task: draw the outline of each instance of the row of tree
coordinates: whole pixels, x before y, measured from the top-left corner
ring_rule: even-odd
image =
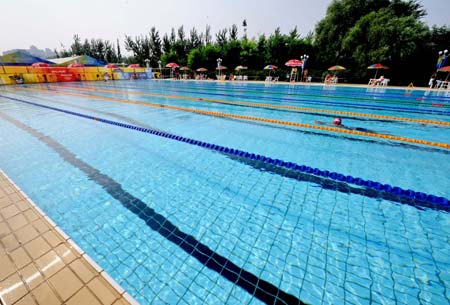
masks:
[[[118,38],[116,45],[107,40],[99,39],[90,39],[92,40],[85,39],[83,43],[81,39],[78,35],[74,35],[72,44],[68,50],[63,46],[61,51],[55,50],[54,51],[57,57],[67,57],[81,55],[87,55],[108,62],[116,63],[120,62],[125,58],[122,58],[119,40]]]
[[[134,37],[125,36],[124,47],[133,55],[122,59],[119,40],[115,44],[101,39],[82,40],[76,34],[70,49],[59,52],[60,57],[78,54],[86,54],[110,62],[144,63],[149,58],[151,67],[158,67],[158,60],[164,65],[170,61],[195,69],[201,66],[213,71],[217,64],[216,60],[221,57],[223,65],[233,68],[240,64],[259,71],[267,64],[274,64],[281,68],[277,73],[284,76],[288,71],[284,64],[288,59],[299,58],[301,54],[309,54],[309,59],[307,65],[310,75],[320,79],[329,66],[337,64],[345,66],[348,70],[342,75],[350,82],[366,82],[371,72],[366,69],[368,65],[379,62],[392,68],[386,73],[394,84],[425,84],[429,76],[434,70],[438,50],[448,49],[450,40],[450,30],[447,26],[430,28],[421,20],[427,13],[416,0],[334,0],[328,8],[326,16],[318,23],[314,32],[304,37],[300,36],[296,28],[284,35],[278,27],[271,35],[264,35],[250,39],[246,36],[247,24],[245,20],[242,24],[244,35],[240,38],[237,24],[220,30],[212,38],[211,29],[208,25],[201,33],[195,27],[186,32],[183,26],[161,36],[156,28],[152,27],[148,34]]]

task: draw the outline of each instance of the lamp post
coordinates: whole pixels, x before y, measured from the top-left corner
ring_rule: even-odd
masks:
[[[307,61],[309,57],[309,55],[305,54],[301,56],[301,60],[303,61],[302,68],[301,80],[303,81],[304,77],[304,69]]]
[[[158,60],[158,66],[160,71],[160,75],[159,78],[162,78],[162,71],[161,62],[162,64],[161,60]]]
[[[437,69],[439,69],[443,67],[446,63],[446,61],[448,57],[448,50],[446,49],[442,51],[439,51],[438,54],[438,60],[436,66]]]
[[[221,71],[220,67],[222,60],[223,59],[219,58],[217,60],[217,68],[219,72],[219,81],[221,78]]]

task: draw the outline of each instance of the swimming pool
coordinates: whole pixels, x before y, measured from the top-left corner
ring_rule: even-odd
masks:
[[[450,195],[449,157],[450,99],[444,93],[366,88],[276,85],[234,83],[150,81],[79,83],[0,87],[0,166],[41,208],[134,297],[143,304],[164,302],[174,304],[255,304],[263,302],[327,304],[332,303],[364,304],[368,303],[433,304],[449,303],[450,295],[449,228],[448,199]],[[315,121],[329,122],[339,115],[349,130],[319,125]]]

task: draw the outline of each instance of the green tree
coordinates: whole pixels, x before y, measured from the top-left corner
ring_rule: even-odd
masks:
[[[149,40],[149,54],[150,66],[156,67],[157,63],[160,58],[162,53],[161,44],[161,40],[159,36],[159,32],[157,31],[155,27],[152,27],[150,31]]]
[[[388,72],[394,83],[402,84],[417,80],[424,79],[423,72],[429,64],[426,48],[429,48],[430,34],[428,27],[420,20],[426,13],[417,0],[368,0],[364,1],[356,0],[334,0],[328,9],[325,18],[319,22],[316,28],[314,43],[318,67],[324,69],[329,65],[340,64],[352,70],[350,81],[366,82],[369,72],[366,68],[370,63],[381,62],[393,68]],[[418,63],[416,58],[426,58]]]
[[[236,24],[233,24],[229,30],[229,36],[231,41],[236,41],[238,38],[238,28]]]
[[[172,45],[168,35],[167,36],[167,33],[163,35],[162,43],[162,47],[163,53],[165,53],[170,52]]]
[[[120,62],[122,61],[122,57],[121,50],[120,46],[119,39],[117,39],[117,61]]]
[[[316,58],[326,66],[332,63],[334,64],[347,55],[342,53],[341,45],[344,37],[347,33],[361,17],[373,11],[376,11],[389,5],[390,1],[388,0],[333,0],[327,11],[325,18],[320,21],[316,27],[315,34],[315,43],[317,51]]]
[[[190,31],[190,37],[188,41],[188,49],[192,49],[200,47],[202,44],[202,38],[201,36],[195,28],[192,28]]]
[[[397,17],[395,11],[390,8],[386,8],[378,11],[369,13],[360,19],[344,38],[342,45],[344,54],[350,54],[355,66],[356,77],[361,78],[367,78],[369,72],[365,69],[368,63],[382,62],[391,67],[391,78],[401,81],[406,76],[405,73],[410,77],[412,72],[407,64],[412,63],[417,54],[422,51],[420,46],[422,42],[427,40],[428,30],[424,24],[416,20],[413,15]],[[416,71],[422,63],[417,62],[412,65]],[[404,82],[410,82],[405,79]]]
[[[211,30],[210,26],[208,25],[206,25],[204,37],[205,44],[210,44],[212,43]]]
[[[92,48],[88,39],[86,38],[84,41],[83,45],[82,46],[82,54],[84,55],[93,56],[92,49]]]
[[[74,55],[83,55],[83,48],[80,37],[76,34],[73,37],[73,42],[70,48],[71,54]]]
[[[207,60],[204,53],[200,49],[196,48],[192,49],[191,49],[188,55],[187,62],[187,66],[193,70],[198,68],[202,66],[206,66],[207,64]]]
[[[178,55],[175,51],[172,50],[166,53],[162,54],[161,59],[163,68],[167,63],[174,62],[180,62],[180,59]]]
[[[219,30],[217,34],[216,32],[216,41],[219,46],[223,47],[227,42],[227,32],[229,31],[225,28],[226,29]]]
[[[134,39],[129,36],[125,35],[125,47],[127,51],[131,51],[133,54],[133,56],[137,63],[141,64],[143,67],[145,64],[145,60],[149,58],[150,52],[150,45],[149,38],[146,36],[138,36],[134,38]]]

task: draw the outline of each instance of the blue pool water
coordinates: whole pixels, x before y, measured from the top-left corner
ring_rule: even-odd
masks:
[[[383,190],[375,194],[362,187],[293,171],[175,140],[78,116],[74,113],[141,127],[312,167],[450,199],[450,149],[345,133],[200,114],[171,108],[176,107],[316,125],[315,121],[331,122],[336,114],[253,106],[259,104],[290,106],[450,122],[450,97],[443,92],[412,91],[365,88],[194,82],[126,81],[109,83],[58,84],[0,88],[0,166],[41,208],[140,303],[201,304],[257,304],[263,302],[326,304],[447,304],[450,299],[450,266],[449,253],[450,219],[448,210],[398,198],[384,196]],[[449,126],[347,115],[342,115],[344,124],[401,137],[450,144]],[[149,107],[141,103],[164,106]]]

